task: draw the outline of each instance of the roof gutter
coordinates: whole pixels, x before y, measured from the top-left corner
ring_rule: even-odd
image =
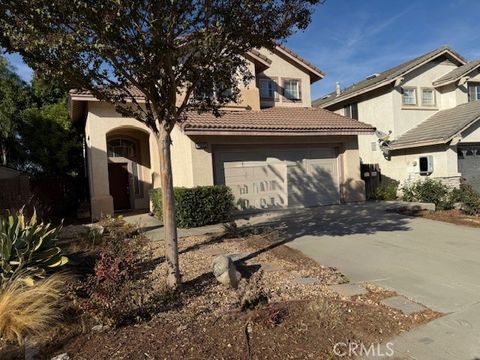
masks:
[[[320,130],[267,130],[257,129],[253,130],[237,129],[218,129],[218,130],[206,128],[190,128],[188,126],[182,128],[183,132],[187,135],[223,136],[300,136],[315,136],[348,135],[374,134],[374,129],[342,129]]]

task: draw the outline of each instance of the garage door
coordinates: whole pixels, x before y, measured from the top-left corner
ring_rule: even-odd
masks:
[[[469,146],[459,146],[457,151],[458,155],[458,163],[459,171],[466,180],[475,190],[480,191],[480,145],[473,145]]]
[[[231,187],[240,209],[259,209],[297,207],[305,207],[340,203],[338,174],[338,162],[335,148],[311,148],[307,149],[291,148],[261,149],[263,148],[244,150],[229,150],[215,152],[216,171],[216,183],[225,184]]]

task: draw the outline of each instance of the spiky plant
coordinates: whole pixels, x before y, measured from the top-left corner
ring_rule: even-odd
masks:
[[[69,261],[66,257],[62,255],[62,251],[56,244],[59,232],[61,227],[54,228],[50,224],[38,223],[35,211],[30,220],[26,218],[22,209],[12,215],[6,216],[0,216],[0,286],[4,286],[13,279],[21,277],[23,281],[32,286],[34,281],[45,277],[47,270],[65,265]]]
[[[22,345],[27,337],[33,337],[40,334],[49,329],[54,321],[59,319],[59,306],[62,299],[62,293],[66,279],[65,275],[57,273],[43,280],[36,282],[34,286],[27,286],[23,280],[19,277],[11,281],[7,282],[3,289],[0,289],[0,336],[4,339],[10,341],[15,341]]]

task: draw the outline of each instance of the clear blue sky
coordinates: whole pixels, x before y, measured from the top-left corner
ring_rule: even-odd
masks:
[[[316,65],[326,73],[326,77],[312,86],[312,99],[334,90],[336,81],[340,81],[343,88],[373,73],[379,72],[414,57],[443,45],[449,45],[469,60],[480,58],[480,35],[479,28],[480,0],[416,0],[412,1],[384,0],[327,0],[324,5],[319,5],[314,15],[311,25],[305,32],[296,34],[287,41],[287,46]],[[31,71],[17,54],[8,58],[16,68],[21,77],[27,80],[31,79]]]

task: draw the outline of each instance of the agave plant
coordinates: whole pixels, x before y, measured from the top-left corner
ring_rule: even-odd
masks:
[[[21,277],[23,281],[29,285],[33,285],[35,280],[44,278],[48,269],[63,266],[68,262],[68,258],[62,255],[62,251],[56,244],[58,236],[61,226],[56,228],[51,226],[51,224],[38,223],[36,211],[29,220],[25,216],[22,209],[12,215],[4,216],[0,216],[0,285],[4,285],[13,279]]]

